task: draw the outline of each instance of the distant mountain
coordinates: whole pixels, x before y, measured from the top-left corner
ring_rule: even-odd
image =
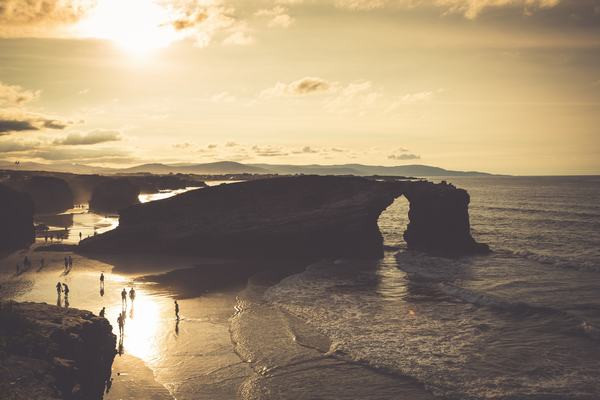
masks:
[[[197,164],[173,164],[151,163],[123,169],[102,168],[78,164],[55,164],[21,163],[18,167],[11,163],[0,163],[0,169],[39,170],[55,172],[69,172],[83,174],[147,173],[158,174],[180,173],[205,175],[218,174],[274,174],[287,175],[291,174],[338,175],[350,175],[363,176],[378,175],[424,177],[459,176],[484,176],[492,174],[474,171],[461,171],[447,170],[442,168],[424,165],[376,166],[357,164],[325,165],[249,164],[227,161]]]
[[[261,174],[270,173],[270,171],[257,167],[229,161],[217,162],[201,164],[144,164],[139,166],[118,170],[119,173],[139,173],[146,172],[156,174],[181,173],[206,175],[209,174],[239,174],[246,173]]]

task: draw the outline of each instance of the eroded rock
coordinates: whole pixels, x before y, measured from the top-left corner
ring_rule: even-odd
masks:
[[[28,194],[18,192],[6,186],[0,184],[0,251],[8,251],[29,246],[35,240],[35,236],[33,220],[33,203]]]

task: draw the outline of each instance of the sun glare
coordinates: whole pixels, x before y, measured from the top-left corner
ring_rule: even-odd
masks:
[[[168,9],[160,5],[154,0],[102,0],[90,14],[88,18],[82,20],[76,28],[82,36],[111,40],[126,52],[135,55],[145,54],[151,51],[165,47],[172,43],[176,38],[177,33],[170,23],[170,13]]]

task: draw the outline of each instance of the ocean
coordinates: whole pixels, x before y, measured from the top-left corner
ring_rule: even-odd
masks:
[[[387,249],[384,259],[376,262],[353,260],[324,260],[271,286],[261,288],[238,299],[240,314],[233,319],[232,332],[239,353],[254,364],[259,377],[246,390],[247,398],[359,398],[367,399],[402,398],[481,399],[600,399],[600,177],[462,177],[446,179],[459,187],[467,189],[471,196],[470,215],[473,234],[476,240],[489,244],[494,251],[491,255],[450,259],[428,256],[407,251],[402,236],[407,221],[408,201],[400,198],[381,215],[379,223]],[[314,389],[316,379],[328,381]],[[336,368],[345,372],[331,375]],[[290,341],[276,339],[288,335]]]

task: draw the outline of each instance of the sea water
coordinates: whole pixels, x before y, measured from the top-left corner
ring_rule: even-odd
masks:
[[[379,223],[387,245],[399,247],[374,264],[352,260],[321,262],[266,289],[263,297],[268,305],[301,321],[329,340],[328,354],[339,360],[355,364],[400,381],[411,380],[436,397],[452,399],[599,399],[600,392],[600,177],[467,177],[447,179],[457,186],[467,189],[471,196],[470,214],[473,234],[476,240],[489,244],[494,251],[491,255],[449,259],[427,256],[407,251],[402,237],[407,221],[408,202],[400,198],[381,215]],[[405,398],[400,387],[393,396],[381,395],[376,390],[362,398]]]

